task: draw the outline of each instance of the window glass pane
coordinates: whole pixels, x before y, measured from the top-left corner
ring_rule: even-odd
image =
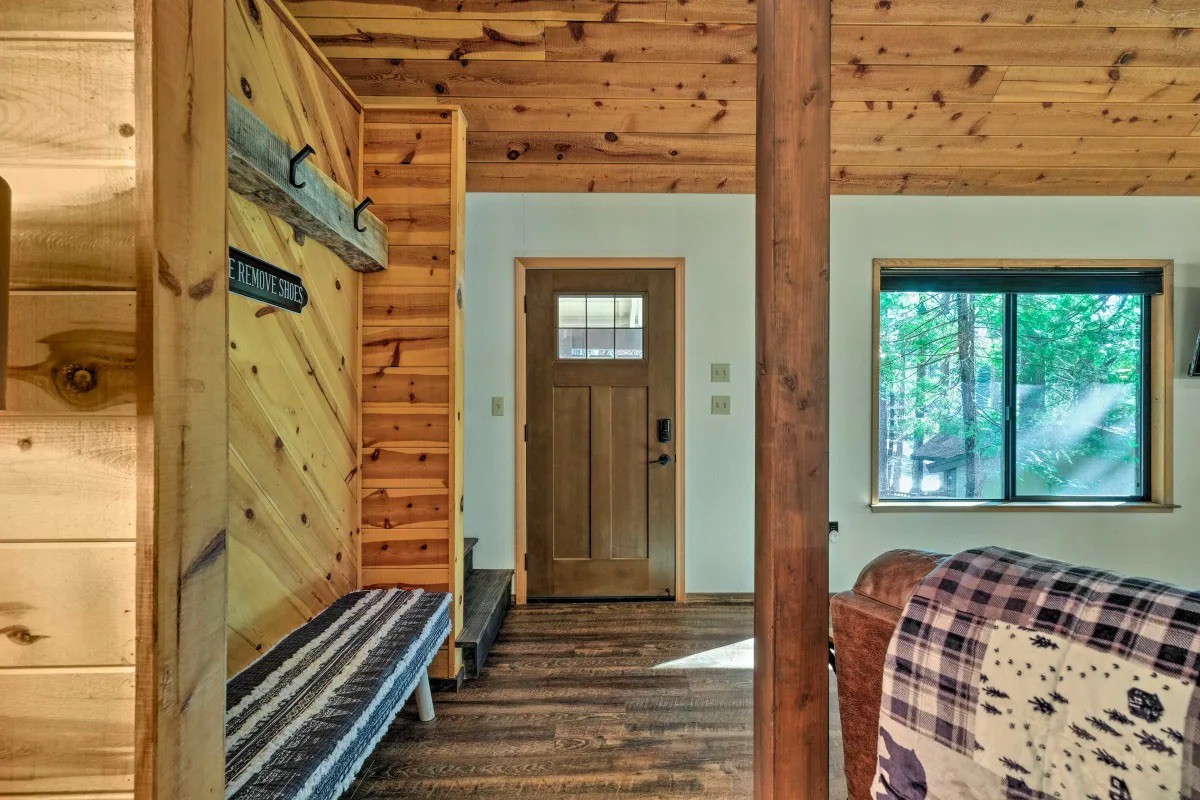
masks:
[[[643,328],[643,297],[616,297],[616,310],[615,325],[619,328]]]
[[[611,294],[607,296],[587,296],[587,328],[614,328],[614,298]]]
[[[586,326],[585,297],[578,297],[559,296],[558,301],[558,328],[582,328]]]
[[[585,296],[559,296],[557,300],[558,332],[558,359],[640,359],[644,357],[643,338],[645,296],[636,295],[590,294]]]
[[[585,329],[579,328],[575,329],[559,329],[558,334],[558,359],[585,359],[587,355]]]
[[[628,329],[618,328],[615,332],[615,356],[619,359],[641,359],[643,355],[643,331],[639,329]]]
[[[880,351],[878,448],[879,496],[884,499],[1001,499],[1003,495],[1003,295],[924,292],[884,292],[880,294]]]
[[[1130,497],[1141,496],[1141,404],[1144,369],[1141,358],[1143,297],[1134,295],[1059,295],[1020,295],[1017,299],[1017,380],[1016,493],[1021,496],[1055,496]]]
[[[587,329],[587,359],[610,359],[614,357],[614,329]]]

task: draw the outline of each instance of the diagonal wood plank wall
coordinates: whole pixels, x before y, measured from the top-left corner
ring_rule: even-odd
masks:
[[[363,276],[362,560],[364,586],[415,586],[453,593],[453,632],[431,668],[433,677],[457,677],[463,663],[455,642],[463,621],[463,337],[462,326],[465,148],[464,116],[456,108],[425,103],[425,108],[394,108],[383,105],[365,106],[364,191],[376,201],[376,213],[389,227],[389,269]]]
[[[0,175],[11,184],[13,199],[11,302],[7,411],[0,415],[0,795],[45,798],[92,796],[133,798],[135,524],[136,520],[135,329],[137,208],[134,191],[136,129],[132,0],[47,0],[38,4],[0,3]]]
[[[1185,0],[964,0],[834,0],[832,63],[832,189],[841,193],[1003,194],[1192,194],[1200,178],[1200,30],[1200,6]],[[756,56],[756,3],[752,0],[466,0],[289,0],[290,7],[355,90],[363,97],[425,97],[461,106],[469,124],[469,191],[578,191],[753,192],[754,72]]]
[[[229,298],[229,476],[230,484],[228,670],[234,673],[340,596],[359,587],[359,511],[358,460],[360,381],[359,360],[360,276],[319,242],[296,235],[291,226],[231,190],[227,196],[228,243],[301,276],[310,295],[310,305],[298,316],[233,294]],[[227,89],[296,150],[309,142],[317,151],[310,162],[358,197],[362,111],[353,95],[327,69],[288,14],[275,0],[227,0]]]

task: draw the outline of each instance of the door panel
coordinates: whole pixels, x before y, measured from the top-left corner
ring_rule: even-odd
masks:
[[[649,554],[648,529],[649,524],[648,507],[650,458],[651,448],[649,429],[653,426],[647,402],[647,387],[614,387],[611,391],[613,428],[612,432],[613,454],[611,463],[613,477],[611,558],[647,558]]]
[[[530,597],[588,597],[671,596],[675,579],[675,443],[657,442],[658,419],[675,419],[675,342],[674,273],[670,270],[530,270],[527,276],[528,473],[527,478],[529,593]],[[559,298],[587,298],[587,315],[580,315],[578,301],[565,300],[563,349],[560,359]],[[588,327],[598,319],[615,328]],[[592,317],[594,306],[610,309]],[[643,357],[636,358],[639,339]]]
[[[589,460],[592,424],[592,405],[590,401],[590,389],[583,387],[562,387],[553,389],[553,495],[553,552],[556,558],[590,558],[590,544],[587,534],[590,529],[588,483],[591,467]]]

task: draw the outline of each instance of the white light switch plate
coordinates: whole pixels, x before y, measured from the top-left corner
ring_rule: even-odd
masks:
[[[716,415],[730,415],[730,396],[720,396],[714,395],[711,399],[711,414]]]
[[[730,365],[726,363],[713,363],[711,366],[711,382],[720,383],[726,383],[730,382]]]
[[[504,397],[492,397],[492,415],[497,417],[504,416]]]

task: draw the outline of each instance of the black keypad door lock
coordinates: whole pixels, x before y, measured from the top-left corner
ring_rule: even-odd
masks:
[[[657,422],[657,441],[660,443],[671,443],[672,439],[672,420],[669,418],[660,418]]]

